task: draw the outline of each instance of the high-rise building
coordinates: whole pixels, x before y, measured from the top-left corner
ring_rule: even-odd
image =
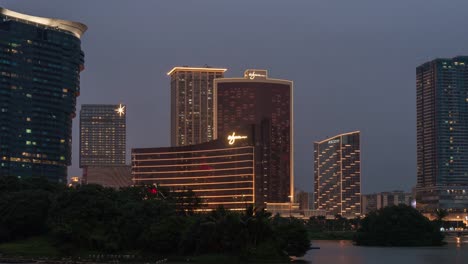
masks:
[[[120,104],[116,105],[95,104],[95,105],[86,104],[81,106],[80,115],[80,168],[92,166],[100,167],[101,166],[111,166],[120,165],[122,166],[126,164],[126,112],[125,105]]]
[[[147,185],[156,184],[174,191],[191,190],[200,198],[205,206],[200,210],[211,210],[222,206],[227,209],[234,210],[245,210],[246,206],[252,205],[255,199],[254,194],[254,148],[250,134],[243,134],[240,138],[232,135],[225,135],[218,139],[209,142],[186,146],[154,148],[144,148],[132,149],[132,172],[135,185]]]
[[[411,193],[406,193],[402,191],[394,191],[390,192],[384,192],[371,194],[363,195],[361,201],[362,213],[363,215],[367,214],[372,211],[377,210],[389,206],[393,206],[402,204],[406,205],[411,206],[413,201],[413,197]]]
[[[432,212],[437,208],[447,209],[456,212],[465,212],[468,207],[468,56],[462,56],[449,59],[436,59],[425,63],[416,68],[417,109],[417,184],[416,193],[417,207],[423,211]]]
[[[91,105],[87,104],[81,106],[80,115],[80,167],[83,168],[83,183],[88,184],[98,184],[107,187],[116,188],[130,186],[132,182],[131,170],[130,166],[126,165],[126,106],[121,104],[97,104]]]
[[[213,80],[217,78],[223,78],[226,69],[206,67],[200,68],[183,66],[185,67],[175,67],[167,73],[171,78],[171,146],[182,146],[207,142],[214,139],[213,136],[213,103],[214,99],[213,94]]]
[[[360,145],[360,131],[342,134],[314,143],[314,208],[317,210],[326,210],[327,214],[333,216],[338,214],[345,217],[352,218],[360,215],[361,211],[361,196]]]
[[[75,116],[76,106],[76,98],[80,92],[80,73],[84,68],[84,54],[81,49],[80,37],[86,31],[87,27],[81,23],[49,18],[31,16],[0,8],[0,176],[13,176],[20,177],[43,176],[53,181],[67,183],[67,168],[71,163],[72,120]]]
[[[214,136],[230,134],[241,135],[253,130],[253,137],[255,149],[255,202],[257,206],[262,206],[266,203],[284,203],[291,202],[294,197],[293,132],[293,85],[292,81],[268,78],[267,70],[246,70],[243,78],[223,78],[214,80],[215,116],[215,127]]]

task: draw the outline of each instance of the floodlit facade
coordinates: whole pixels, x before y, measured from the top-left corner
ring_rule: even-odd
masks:
[[[67,166],[71,165],[72,127],[72,120],[75,116],[76,100],[80,93],[80,73],[84,68],[84,54],[81,48],[80,36],[86,31],[87,27],[80,23],[56,19],[31,16],[0,8],[0,176],[13,176],[20,177],[43,176],[52,181],[67,183]]]
[[[417,114],[417,182],[416,193],[417,207],[424,212],[432,212],[438,208],[446,209],[452,212],[466,212],[468,205],[468,56],[461,56],[450,59],[436,59],[425,63],[416,68]]]
[[[361,160],[360,151],[360,132],[356,131],[339,135],[314,143],[314,209],[319,210],[325,210],[329,216],[339,215],[349,218],[360,216],[361,210],[361,175],[360,164]]]
[[[212,210],[220,206],[232,210],[244,210],[255,202],[254,185],[254,147],[251,143],[251,135],[237,133],[237,136],[231,135],[225,135],[217,140],[194,145],[175,147],[151,148],[140,148],[132,149],[132,172],[134,185],[148,185],[155,184],[159,186],[166,187],[174,191],[192,190],[202,201],[205,206],[200,210]]]
[[[175,67],[167,73],[171,78],[171,146],[180,146],[189,145],[207,142],[214,139],[213,134],[214,124],[213,115],[213,103],[214,99],[213,90],[213,81],[217,78],[223,78],[226,69],[206,67],[185,67]]]
[[[257,206],[263,206],[267,203],[279,203],[292,202],[294,195],[293,135],[293,82],[288,80],[273,79],[269,78],[266,70],[246,70],[243,78],[223,78],[214,80],[215,102],[215,137],[235,132],[253,131],[253,137],[255,148],[255,202]]]

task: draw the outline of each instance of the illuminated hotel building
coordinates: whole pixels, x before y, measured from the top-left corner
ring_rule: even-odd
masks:
[[[99,184],[108,187],[121,187],[131,185],[131,178],[130,167],[126,165],[126,106],[121,104],[86,104],[81,106],[80,115],[80,168],[83,168],[83,179],[84,183],[88,183]]]
[[[136,185],[157,184],[175,191],[190,189],[200,198],[205,206],[202,210],[212,210],[222,205],[225,209],[238,210],[245,210],[246,206],[252,205],[255,199],[253,190],[254,186],[254,148],[251,143],[249,134],[236,134],[234,139],[232,134],[216,140],[194,145],[175,147],[151,148],[144,148],[132,149],[132,168],[133,180]]]
[[[126,155],[126,106],[121,104],[115,105],[96,104],[96,105],[85,104],[81,106],[80,115],[80,167],[95,166],[125,165]]]
[[[205,67],[201,68],[200,67],[175,67],[167,73],[171,78],[171,146],[182,146],[207,142],[213,139],[213,103],[214,99],[213,92],[213,80],[217,78],[222,78],[226,69]]]
[[[360,160],[360,132],[356,131],[339,135],[314,143],[314,209],[319,210],[326,210],[328,216],[333,216],[338,214],[344,217],[353,218],[360,215],[361,211],[361,183]]]
[[[84,68],[84,54],[81,49],[80,37],[86,31],[87,27],[81,23],[49,18],[31,16],[0,8],[0,176],[13,176],[20,177],[43,176],[53,181],[67,183],[67,166],[71,165],[72,120],[75,116],[76,99],[80,92],[80,73]]]
[[[465,212],[468,208],[468,56],[461,56],[448,59],[436,59],[425,63],[416,68],[417,114],[417,179],[416,194],[417,208],[425,212],[433,212],[437,208],[447,209],[451,212]]]
[[[292,81],[268,78],[267,70],[246,70],[243,78],[223,78],[214,80],[215,104],[215,138],[234,132],[244,133],[246,128],[253,130],[253,143],[255,147],[255,202],[257,206],[262,206],[266,203],[284,203],[292,201],[294,196],[293,151],[293,85]]]

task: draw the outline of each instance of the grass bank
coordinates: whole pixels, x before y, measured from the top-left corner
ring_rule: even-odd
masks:
[[[19,256],[28,258],[35,257],[50,257],[52,258],[60,256],[60,253],[57,249],[53,244],[49,238],[45,237],[33,237],[23,240],[15,241],[7,243],[0,244],[0,253],[5,256],[11,256],[15,257]]]

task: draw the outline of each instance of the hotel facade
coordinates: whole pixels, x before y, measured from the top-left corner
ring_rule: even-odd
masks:
[[[213,140],[214,126],[214,109],[213,104],[214,100],[213,89],[213,81],[217,78],[223,78],[226,69],[206,67],[185,67],[175,67],[167,73],[171,78],[171,146],[182,146],[203,143]]]
[[[52,181],[67,183],[67,168],[71,163],[72,129],[72,120],[75,116],[76,108],[76,99],[80,93],[80,73],[84,68],[84,54],[81,48],[81,35],[86,31],[87,27],[80,23],[57,19],[32,16],[15,12],[4,8],[0,8],[0,176],[30,177],[35,176],[43,176]]]
[[[107,187],[111,187],[115,188],[129,186],[132,184],[131,177],[130,166],[126,165],[126,106],[121,104],[86,104],[81,106],[80,115],[80,158],[79,162],[80,166],[83,170],[83,183],[90,184],[98,184]]]
[[[457,213],[466,213],[468,209],[468,56],[460,56],[455,58],[445,59],[436,59],[425,63],[416,68],[417,114],[417,175],[416,198],[417,209],[431,214],[437,208],[446,209],[450,212]]]
[[[244,210],[248,206],[253,204],[255,200],[254,185],[255,180],[254,175],[255,151],[250,134],[233,133],[212,141],[194,145],[175,147],[149,148],[140,148],[132,149],[132,170],[133,180],[136,185],[150,185],[154,184],[176,191],[191,190],[201,199],[204,206],[201,210],[213,210],[220,206],[232,210]]]
[[[314,209],[319,210],[325,210],[328,216],[340,215],[349,218],[360,216],[361,210],[361,195],[360,144],[360,132],[356,131],[339,135],[314,143]]]
[[[245,133],[252,130],[252,143],[255,147],[255,164],[254,168],[255,182],[255,205],[263,206],[267,203],[287,203],[292,202],[294,195],[293,133],[293,82],[288,80],[270,79],[266,70],[246,70],[243,78],[223,78],[214,80],[215,116],[215,128],[214,137],[217,138],[221,135],[226,135],[234,132],[239,133]]]

